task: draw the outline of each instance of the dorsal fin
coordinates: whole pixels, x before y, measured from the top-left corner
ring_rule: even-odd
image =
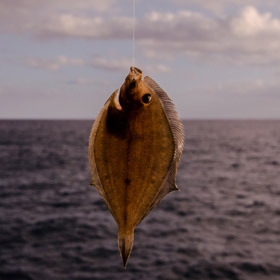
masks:
[[[177,112],[174,104],[167,94],[154,80],[147,76],[146,76],[144,80],[154,91],[157,95],[161,101],[168,119],[170,123],[171,129],[174,137],[175,147],[175,152],[176,152],[175,156],[178,160],[179,162],[180,156],[183,150],[184,140],[184,131],[182,122],[181,122]]]
[[[183,125],[179,118],[178,114],[175,109],[175,105],[164,90],[153,80],[149,77],[147,75],[144,79],[144,81],[156,94],[159,98],[161,102],[170,125],[174,140],[175,146],[175,150],[173,160],[171,164],[170,169],[151,207],[146,214],[148,214],[158,203],[162,198],[170,192],[174,190],[178,190],[176,183],[176,179],[177,167],[183,150],[184,140],[184,134]]]
[[[91,185],[95,186],[101,196],[106,203],[113,216],[113,211],[112,211],[106,194],[100,180],[97,169],[95,161],[94,150],[94,142],[98,127],[103,115],[107,110],[110,104],[112,98],[115,98],[119,90],[116,90],[108,99],[99,113],[92,127],[89,139],[89,160],[91,168],[91,180],[90,185]]]

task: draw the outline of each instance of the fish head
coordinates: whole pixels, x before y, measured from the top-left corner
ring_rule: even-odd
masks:
[[[118,104],[120,109],[129,110],[149,106],[152,101],[152,98],[154,94],[153,90],[143,81],[143,74],[141,70],[135,67],[131,67],[129,73],[120,89],[119,95],[117,97],[118,99],[114,102]]]

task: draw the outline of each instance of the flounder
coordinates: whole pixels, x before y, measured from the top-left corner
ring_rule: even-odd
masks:
[[[174,105],[166,93],[148,75],[142,80],[142,70],[132,66],[129,73],[120,89],[116,90],[107,101],[95,121],[92,128],[89,141],[89,159],[91,170],[91,184],[95,186],[107,205],[119,227],[118,236],[118,243],[119,249],[125,268],[133,246],[134,232],[135,228],[143,219],[158,203],[165,195],[174,190],[178,190],[176,183],[176,174],[179,161],[183,148],[184,137],[183,132],[183,126],[179,118]]]

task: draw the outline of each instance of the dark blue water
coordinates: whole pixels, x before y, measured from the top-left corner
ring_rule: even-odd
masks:
[[[240,279],[248,280],[280,279],[280,121],[184,121],[186,139],[184,151],[178,173],[178,185],[182,191],[170,193],[148,216],[136,230],[134,247],[126,272],[123,269],[117,246],[117,227],[106,206],[94,188],[89,186],[90,174],[87,156],[88,138],[92,121],[0,121],[0,279],[63,279],[67,280],[100,279]]]

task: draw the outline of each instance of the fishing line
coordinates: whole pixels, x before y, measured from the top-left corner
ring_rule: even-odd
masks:
[[[133,43],[133,47],[132,45],[133,51],[133,59],[132,63],[133,61],[132,65],[134,68],[135,64],[134,66],[135,62],[135,16],[136,2],[135,4],[136,0],[133,0],[133,39],[132,37]]]

